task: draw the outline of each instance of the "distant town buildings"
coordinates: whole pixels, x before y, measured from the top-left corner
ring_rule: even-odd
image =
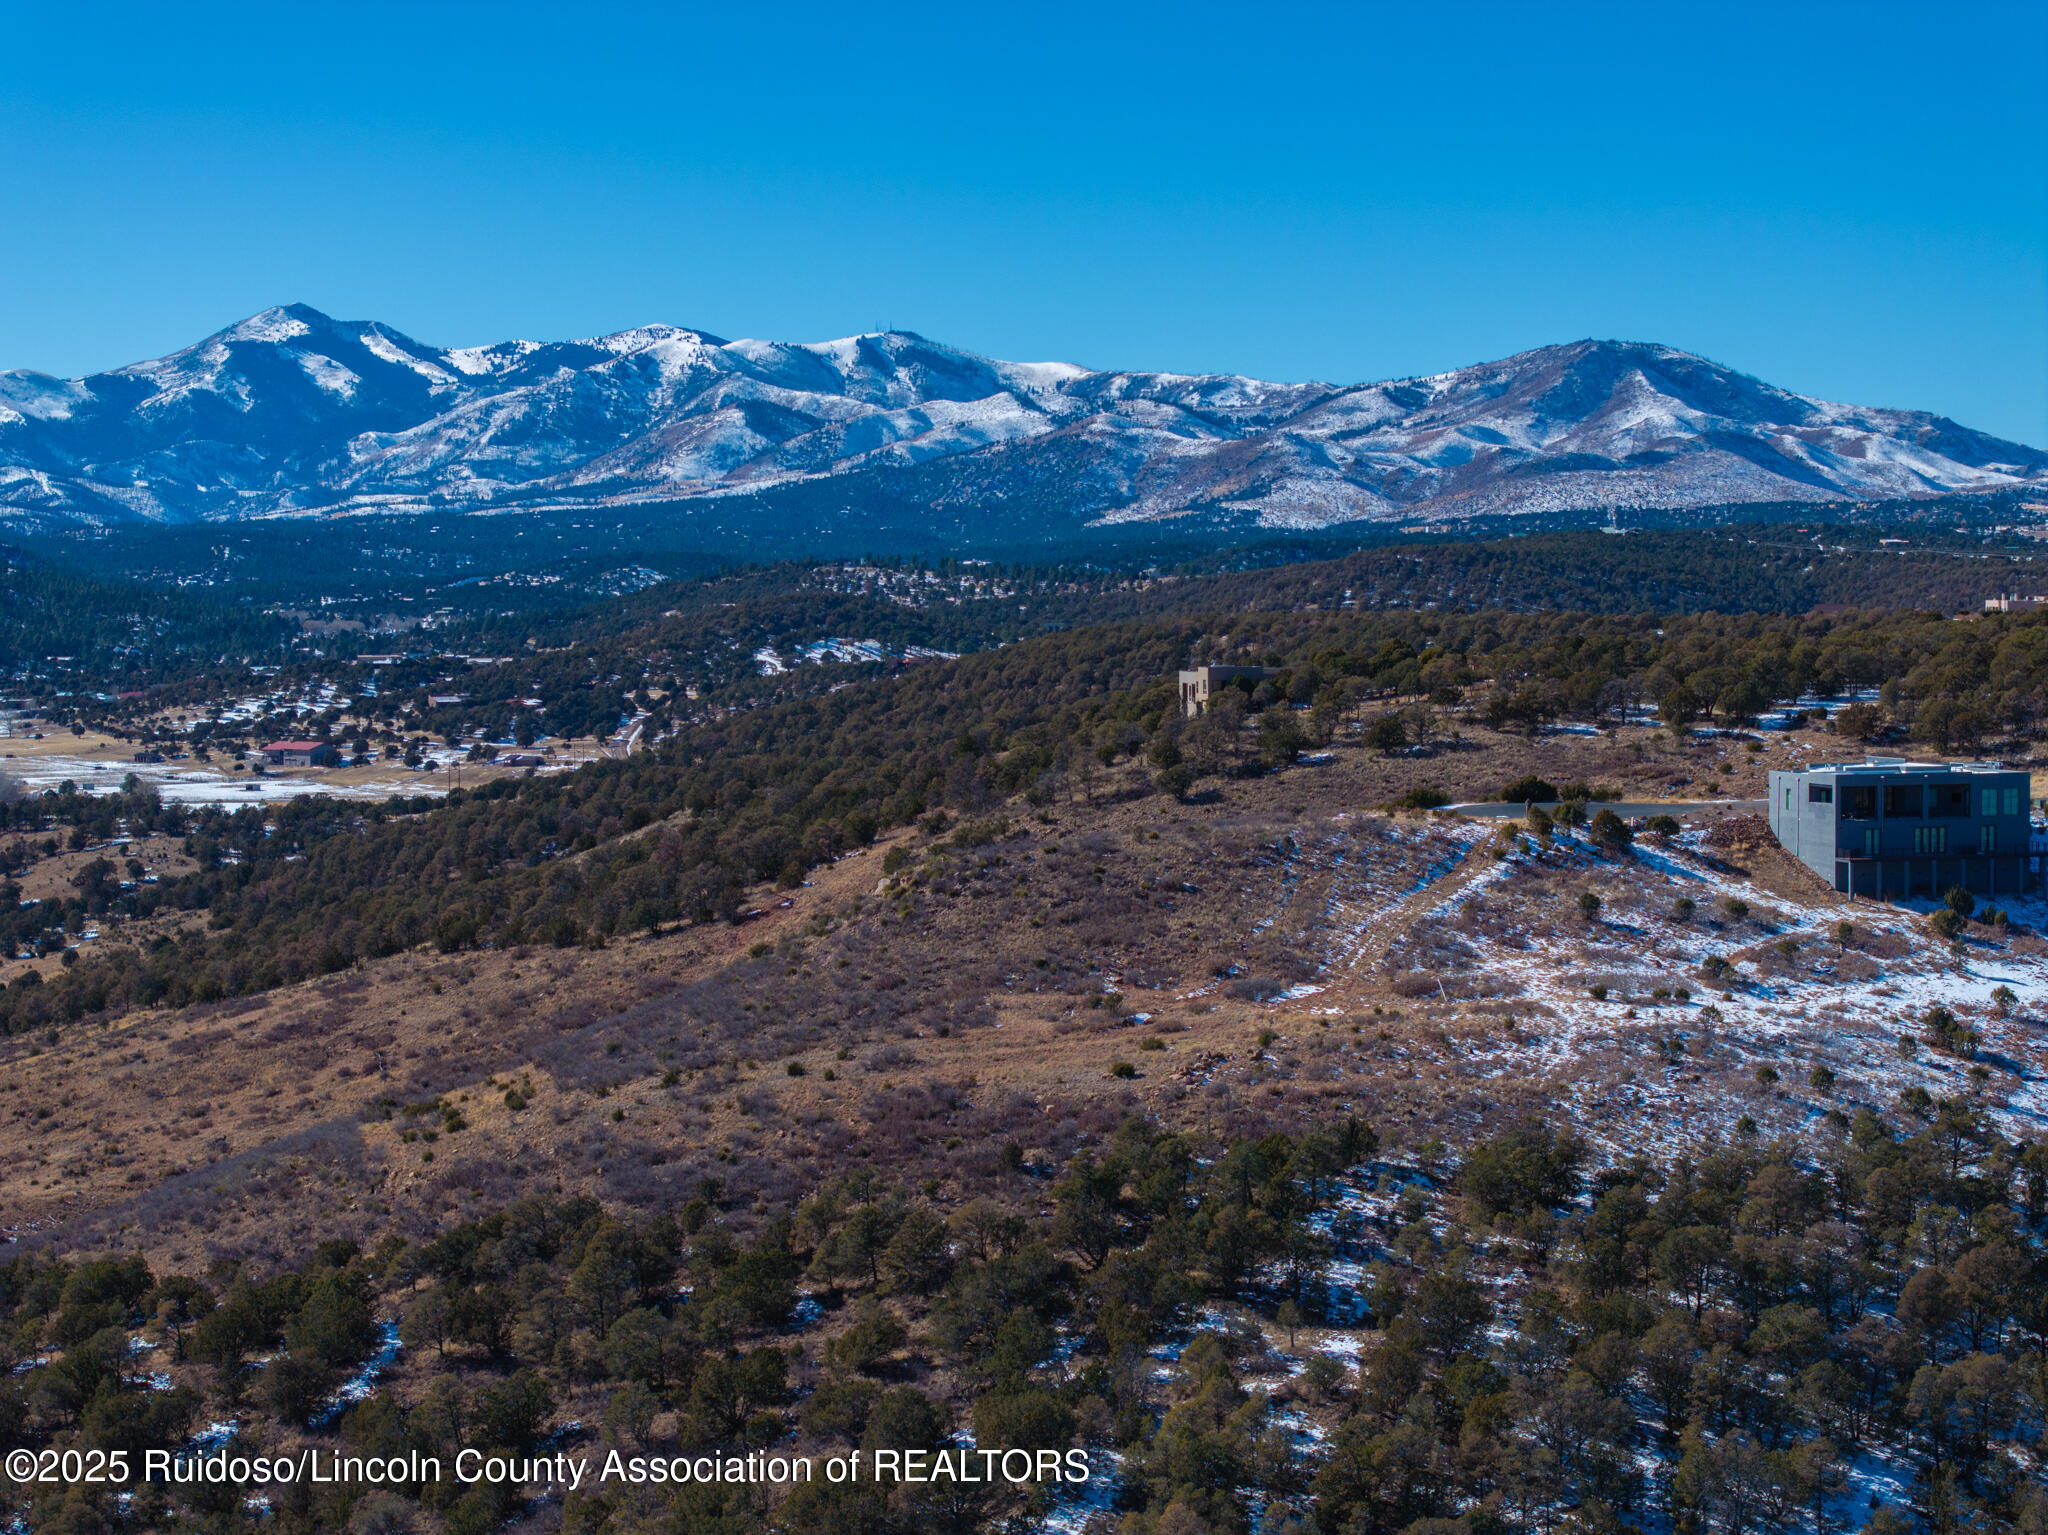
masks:
[[[2039,595],[2029,596],[1999,594],[2001,595],[1983,598],[1984,611],[2006,613],[2033,611],[2048,604],[2048,596]]]

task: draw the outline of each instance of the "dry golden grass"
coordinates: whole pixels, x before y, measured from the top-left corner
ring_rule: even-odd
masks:
[[[15,1229],[63,1230],[83,1241],[121,1231],[166,1266],[192,1268],[219,1254],[291,1256],[309,1229],[416,1233],[529,1186],[618,1195],[709,1170],[773,1195],[775,1168],[809,1178],[870,1156],[944,1201],[967,1196],[1003,1139],[1031,1151],[1135,1109],[1204,1134],[1358,1113],[1409,1144],[1556,1100],[1554,1072],[1513,1067],[1515,1032],[1541,1013],[1458,993],[1400,997],[1385,959],[1423,910],[1451,898],[1487,861],[1478,853],[1419,897],[1346,905],[1358,868],[1320,856],[1317,838],[1340,823],[1396,874],[1428,844],[1429,817],[1376,817],[1368,809],[1423,781],[1475,796],[1522,772],[1616,782],[1626,794],[1663,797],[1672,776],[1699,777],[1707,747],[1626,737],[1504,738],[1468,728],[1466,746],[1428,759],[1389,759],[1341,745],[1330,762],[1225,785],[1198,804],[1116,794],[1133,769],[1108,774],[1100,802],[998,807],[1011,839],[924,860],[933,840],[911,831],[831,867],[759,920],[616,939],[604,950],[416,951],[268,995],[75,1027],[53,1049],[29,1038],[0,1045],[0,1202]],[[760,1024],[718,1034],[685,992],[707,985]],[[1218,968],[1323,988],[1290,1001],[1248,995]],[[845,1023],[843,1004],[877,996],[899,1009],[887,1019]],[[899,844],[921,855],[902,879],[884,879],[883,852]],[[465,1127],[447,1132],[441,1112],[403,1113],[434,1101],[458,1112]]]

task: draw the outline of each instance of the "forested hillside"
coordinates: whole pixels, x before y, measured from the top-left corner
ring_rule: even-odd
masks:
[[[443,1471],[386,1482],[151,1484],[128,1512],[153,1523],[232,1528],[245,1495],[283,1532],[403,1528],[423,1510],[454,1535],[478,1535],[528,1511],[520,1485],[462,1484],[447,1470],[462,1447],[495,1454],[811,1456],[975,1445],[1084,1455],[1090,1482],[868,1476],[841,1483],[592,1484],[544,1498],[579,1535],[839,1530],[944,1535],[1059,1510],[1137,1535],[1217,1535],[1256,1528],[1394,1535],[1676,1528],[1710,1533],[1913,1529],[1901,1500],[1935,1530],[2035,1530],[2047,1514],[2036,1437],[2047,1398],[2048,1287],[2040,1241],[2048,1160],[2005,1144],[1960,1103],[1916,1124],[1840,1118],[1804,1147],[1709,1140],[1699,1154],[1588,1171],[1577,1140],[1535,1123],[1471,1146],[1383,1160],[1367,1125],[1208,1144],[1133,1119],[1102,1124],[1047,1188],[987,1112],[958,1102],[951,1133],[990,1141],[972,1197],[942,1209],[916,1190],[917,1164],[886,1157],[811,1187],[786,1211],[735,1209],[714,1179],[671,1213],[625,1221],[593,1200],[536,1194],[419,1243],[305,1239],[314,1256],[290,1272],[160,1273],[120,1250],[88,1262],[29,1253],[0,1266],[0,1329],[25,1366],[0,1383],[0,1436],[18,1444],[140,1453],[193,1436],[226,1458],[326,1444],[340,1454],[439,1457]],[[109,1489],[56,1484],[13,1492],[36,1529],[113,1530],[122,1520]],[[414,1122],[460,1133],[460,1111],[437,1103]],[[408,1345],[405,1390],[383,1383],[397,1339]],[[164,1361],[154,1376],[123,1371],[137,1346]]]
[[[139,892],[99,891],[20,910],[17,942],[106,913],[205,909],[208,930],[87,961],[51,982],[10,986],[0,1016],[14,1032],[145,1002],[183,1003],[262,989],[431,941],[450,951],[474,945],[598,943],[632,929],[730,918],[760,881],[795,885],[808,870],[938,807],[980,815],[1011,797],[1067,794],[1103,763],[1140,759],[1162,793],[1187,793],[1204,775],[1270,772],[1369,713],[1392,746],[1465,713],[1496,726],[1534,730],[1566,717],[1600,724],[1632,706],[1655,707],[1673,730],[1709,716],[1740,723],[1777,701],[1867,691],[1871,700],[1837,710],[1847,745],[1892,731],[1944,748],[2033,739],[2048,711],[2048,616],[1994,616],[1962,623],[1922,614],[1649,618],[1560,615],[1296,612],[1092,627],[841,686],[825,668],[805,669],[779,695],[701,707],[657,747],[560,777],[498,781],[481,790],[372,810],[321,798],[231,814],[119,799],[30,797],[6,811],[12,826],[59,829],[83,845],[120,825],[179,829],[201,871]],[[1194,728],[1178,719],[1173,672],[1196,659],[1261,661],[1286,671]]]

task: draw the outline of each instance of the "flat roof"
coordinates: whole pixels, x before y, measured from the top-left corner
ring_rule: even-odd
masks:
[[[1827,774],[1890,774],[2021,773],[2024,769],[2008,768],[1998,763],[1974,762],[1915,762],[1893,758],[1871,758],[1860,762],[1816,764],[1804,768],[1787,770],[1803,776]]]

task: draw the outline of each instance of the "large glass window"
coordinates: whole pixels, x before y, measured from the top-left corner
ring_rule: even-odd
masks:
[[[1849,820],[1862,820],[1875,819],[1877,814],[1877,792],[1874,785],[1848,785],[1843,788],[1842,817]]]
[[[1979,793],[1979,814],[1983,816],[1993,816],[1999,813],[1999,791],[1994,788],[1982,788]]]
[[[1970,815],[1970,799],[1968,785],[1958,782],[1928,784],[1928,814],[1930,818],[1961,818]]]
[[[1896,784],[1884,786],[1884,813],[1887,818],[1919,818],[1923,812],[1923,790],[1920,784]]]
[[[1947,852],[1947,827],[1914,827],[1914,853],[1924,855],[1938,855]]]
[[[2006,815],[2016,815],[2023,812],[2024,808],[2021,788],[2015,786],[2005,788],[2001,791],[2002,803],[2002,813]]]
[[[1807,796],[1808,802],[1812,804],[1830,804],[1833,800],[1833,789],[1831,785],[1813,784],[1808,786]]]

